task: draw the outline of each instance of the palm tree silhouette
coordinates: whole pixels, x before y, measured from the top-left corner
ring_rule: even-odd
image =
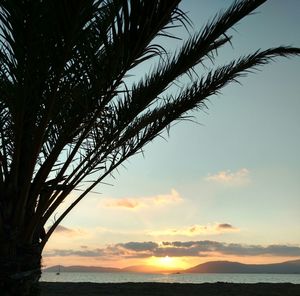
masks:
[[[267,63],[277,56],[300,55],[300,48],[280,47],[255,52],[222,66],[215,65],[212,69],[203,68],[195,77],[192,72],[195,65],[200,65],[206,60],[214,60],[218,49],[233,41],[227,31],[266,0],[250,0],[236,1],[225,11],[206,24],[201,31],[190,36],[176,53],[170,54],[159,44],[157,37],[172,38],[171,29],[175,26],[189,26],[189,18],[177,7],[180,1],[142,0],[40,0],[2,0],[0,4],[0,62],[0,277],[0,290],[3,295],[29,295],[38,294],[36,287],[41,271],[41,253],[48,239],[65,216],[90,192],[127,159],[140,151],[146,145],[168,128],[173,121],[186,119],[187,111],[204,108],[207,98],[219,92],[224,86],[239,79],[253,69]],[[141,63],[156,61],[156,67],[142,79],[133,83],[128,82],[128,73]],[[55,221],[49,229],[45,229],[45,225],[68,195],[76,189],[81,190],[72,203]],[[174,87],[185,73],[194,79],[191,83],[183,86],[174,94],[167,93],[170,86]]]

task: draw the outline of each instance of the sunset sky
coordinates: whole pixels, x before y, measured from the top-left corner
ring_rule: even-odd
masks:
[[[233,84],[224,89],[221,95],[210,98],[207,110],[192,113],[196,122],[181,122],[172,127],[169,138],[165,133],[167,141],[159,137],[145,148],[144,153],[133,157],[111,178],[105,180],[109,185],[101,185],[96,190],[102,194],[90,193],[62,223],[49,241],[43,255],[43,264],[47,266],[58,264],[67,265],[85,265],[123,267],[133,265],[149,264],[169,268],[184,268],[212,260],[232,260],[248,263],[267,263],[300,259],[300,85],[300,56],[289,59],[278,58],[273,64],[262,67],[260,71],[241,79],[242,85]],[[240,55],[274,46],[285,45],[300,46],[300,0],[270,0],[253,14],[242,21],[229,33],[233,35],[233,47],[228,46],[218,52],[218,63],[223,64]],[[218,11],[229,6],[233,0],[182,0],[181,9],[187,12],[193,22],[195,30],[199,30]],[[175,49],[174,40],[167,40],[163,46]],[[138,80],[146,70],[138,69],[133,73]],[[179,31],[182,37],[186,38],[188,33]]]

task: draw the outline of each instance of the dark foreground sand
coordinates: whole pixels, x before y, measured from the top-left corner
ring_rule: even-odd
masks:
[[[251,284],[212,283],[198,284],[185,284],[153,283],[129,283],[107,284],[85,283],[59,283],[41,282],[41,296],[59,296],[63,295],[72,296],[141,296],[222,296],[300,296],[300,284],[269,284],[265,283]]]

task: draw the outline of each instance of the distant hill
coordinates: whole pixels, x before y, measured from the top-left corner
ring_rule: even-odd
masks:
[[[188,269],[184,270],[168,270],[158,267],[145,265],[139,266],[130,266],[122,269],[118,268],[105,267],[85,266],[60,266],[60,271],[63,272],[126,272],[149,273],[258,273],[281,274],[300,274],[300,260],[294,260],[281,263],[269,264],[245,264],[237,262],[223,261],[215,261],[203,263]],[[56,272],[59,270],[59,266],[57,265],[47,268],[43,269],[43,271],[48,272]]]
[[[50,272],[58,272],[59,268],[60,270],[60,272],[121,272],[122,270],[118,268],[106,267],[87,266],[61,266],[55,265],[57,266],[53,266],[43,269],[43,271]]]
[[[153,266],[149,265],[140,265],[136,266],[130,266],[122,269],[123,272],[129,272],[146,273],[174,273],[183,271],[184,270],[172,269],[163,269],[160,267]]]
[[[183,270],[171,270],[163,269],[160,267],[153,266],[147,265],[143,265],[131,266],[123,268],[100,267],[92,266],[62,266],[57,265],[46,268],[43,269],[44,272],[58,272],[59,269],[61,273],[62,272],[126,272],[147,273],[175,273],[180,271],[181,272]]]
[[[300,260],[296,260],[294,261],[289,261],[281,263],[269,264],[244,264],[236,262],[223,261],[219,261],[207,262],[185,270],[184,273],[256,273],[291,274],[300,274]]]

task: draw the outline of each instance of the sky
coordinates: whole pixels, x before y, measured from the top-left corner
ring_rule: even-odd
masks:
[[[207,110],[193,112],[194,122],[184,121],[172,126],[169,136],[165,133],[165,139],[159,138],[145,147],[144,153],[133,157],[109,179],[104,180],[111,185],[102,185],[96,189],[102,194],[90,194],[63,221],[50,239],[43,253],[43,265],[86,265],[120,267],[149,264],[167,268],[186,268],[212,260],[229,260],[247,263],[268,263],[300,259],[300,156],[300,86],[299,82],[300,56],[287,59],[281,58],[240,80],[241,84],[232,84],[223,89],[222,94],[210,98]],[[274,46],[285,45],[300,46],[299,24],[300,0],[269,0],[252,15],[243,20],[229,32],[233,37],[233,46],[226,46],[218,52],[218,64],[223,64],[238,56]],[[229,6],[233,0],[183,0],[181,6],[193,22],[193,30],[197,31],[219,11]],[[138,79],[146,70],[140,67],[134,74]],[[176,48],[173,40],[166,40],[165,47]],[[179,31],[183,35],[187,36],[186,31]]]

